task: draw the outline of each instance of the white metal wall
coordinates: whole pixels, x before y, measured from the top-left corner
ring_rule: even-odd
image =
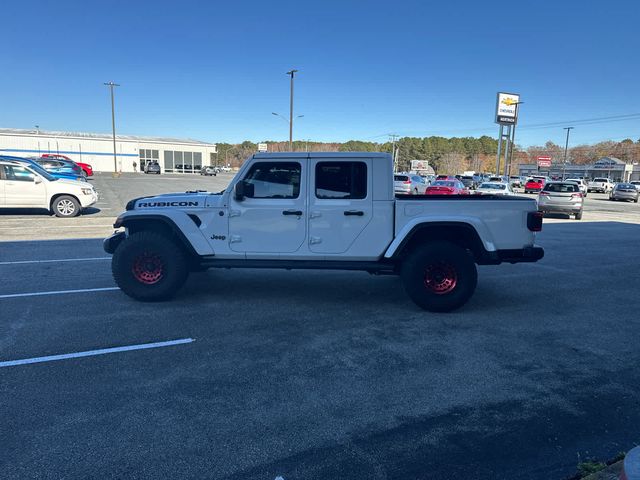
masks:
[[[51,136],[43,133],[39,134],[12,134],[0,133],[0,154],[16,156],[36,156],[48,153],[65,155],[76,161],[89,163],[95,171],[110,172],[114,171],[113,146],[112,140],[99,138],[60,136]],[[211,154],[216,152],[216,146],[212,144],[207,145],[188,143],[172,143],[137,140],[120,140],[116,139],[116,157],[118,170],[122,172],[133,172],[133,161],[140,167],[139,149],[152,149],[159,150],[160,161],[161,167],[164,150],[198,152],[202,153],[202,165],[210,165]]]

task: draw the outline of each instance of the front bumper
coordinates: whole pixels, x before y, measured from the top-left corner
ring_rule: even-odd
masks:
[[[110,236],[106,238],[103,242],[103,248],[106,253],[113,254],[118,246],[126,237],[126,233],[121,231],[119,232],[115,232]]]
[[[79,200],[81,204],[82,207],[85,208],[95,204],[98,200],[98,196],[97,192],[92,193],[94,194],[88,195],[79,195]]]

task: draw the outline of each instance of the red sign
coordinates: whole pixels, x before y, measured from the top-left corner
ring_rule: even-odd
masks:
[[[551,156],[538,156],[537,159],[537,163],[538,167],[548,168],[551,167],[552,162],[551,160]]]

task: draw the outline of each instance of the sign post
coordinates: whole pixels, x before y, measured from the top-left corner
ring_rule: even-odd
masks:
[[[503,138],[505,142],[504,156],[505,158],[504,170],[504,174],[507,175],[512,150],[512,146],[515,136],[515,125],[517,124],[518,106],[520,103],[520,94],[502,92],[498,92],[496,100],[495,123],[500,124],[499,133],[499,139],[496,163],[496,175],[500,175],[500,159],[502,151]],[[506,134],[504,132],[504,126],[508,126]]]

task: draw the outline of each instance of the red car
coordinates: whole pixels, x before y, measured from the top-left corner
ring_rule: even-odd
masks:
[[[428,195],[468,195],[469,192],[462,182],[456,179],[451,180],[439,180],[435,181],[432,185],[427,188],[425,194]]]
[[[530,178],[525,184],[524,189],[525,193],[537,193],[541,192],[545,184],[545,180],[540,178]]]
[[[71,161],[77,164],[83,170],[87,177],[92,176],[93,174],[93,170],[91,165],[86,163],[78,162],[73,161],[72,159],[64,155],[58,154],[42,154],[41,156],[45,158],[59,159],[64,160]]]

